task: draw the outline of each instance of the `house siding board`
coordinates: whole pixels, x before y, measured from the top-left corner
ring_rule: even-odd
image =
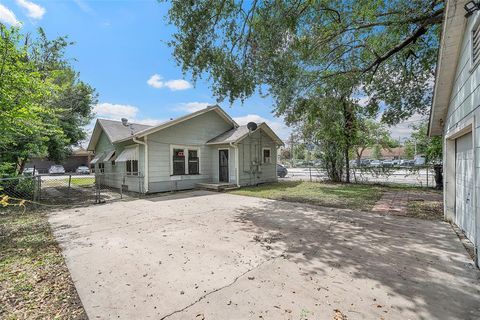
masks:
[[[258,130],[241,141],[238,145],[240,167],[239,176],[240,185],[244,186],[277,181],[276,167],[277,151],[277,147],[274,141],[266,134],[262,131]],[[271,164],[262,164],[262,148],[270,148],[271,152]],[[256,170],[256,166],[250,163],[254,161],[260,162],[259,168],[259,172],[253,172]]]
[[[208,112],[199,116],[152,134],[148,135],[149,157],[149,192],[159,192],[173,190],[178,190],[194,188],[196,183],[207,182],[211,182],[212,178],[212,163],[213,159],[212,154],[213,147],[205,145],[207,141],[231,129],[232,125],[228,123],[215,112]],[[192,146],[200,149],[200,175],[190,175],[171,177],[171,166],[170,151],[171,145]]]
[[[480,175],[480,65],[471,70],[471,50],[470,39],[471,29],[476,20],[477,14],[468,19],[461,49],[460,58],[458,63],[456,75],[450,98],[450,102],[446,118],[444,122],[444,136],[447,136],[459,129],[464,128],[473,118],[473,144],[474,168],[473,172],[474,176],[474,188],[476,196],[474,198],[474,206],[476,214],[474,217],[475,221],[473,223],[477,226],[472,238],[478,248],[480,244],[480,186],[478,182]],[[446,216],[452,217],[455,206],[452,202],[451,198],[444,196],[451,202],[446,202]],[[446,154],[444,163],[447,168],[452,168],[447,162],[447,158]],[[450,147],[445,153],[450,152],[455,152],[454,147]],[[450,180],[450,185],[456,182]]]

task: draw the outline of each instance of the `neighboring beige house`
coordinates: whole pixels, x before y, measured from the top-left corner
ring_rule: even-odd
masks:
[[[404,159],[405,157],[405,147],[396,147],[394,148],[382,148],[380,151],[380,159],[391,160]],[[373,159],[374,148],[367,148],[362,152],[361,159]],[[361,151],[359,148],[359,152]]]
[[[211,106],[180,118],[163,123],[157,126],[149,126],[130,123],[125,119],[117,121],[97,119],[88,149],[95,152],[95,157],[91,162],[95,167],[96,174],[102,173],[105,183],[114,187],[124,185],[131,191],[147,193],[186,189],[190,189],[206,183],[241,186],[277,181],[276,165],[277,161],[277,147],[284,145],[281,140],[266,123],[256,124],[250,123],[251,127],[239,126],[220,106]],[[139,184],[139,176],[144,183]]]
[[[445,218],[459,226],[475,246],[477,254],[476,262],[479,263],[478,250],[480,243],[480,93],[480,14],[478,10],[468,17],[464,6],[468,1],[459,1],[447,0],[444,20],[435,82],[434,97],[430,116],[429,131],[430,136],[444,136],[444,156],[443,160],[444,174],[444,206]]]

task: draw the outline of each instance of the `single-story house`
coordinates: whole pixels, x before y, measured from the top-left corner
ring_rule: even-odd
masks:
[[[380,151],[380,157],[381,159],[392,160],[402,159],[406,158],[406,156],[405,147],[397,147],[393,148],[381,148]],[[374,149],[372,148],[365,148],[362,153],[361,158],[362,159],[372,159],[374,155]],[[360,149],[359,152],[361,151]]]
[[[101,176],[105,184],[115,187],[122,185],[130,191],[149,193],[193,188],[202,183],[211,183],[241,186],[277,181],[276,167],[277,157],[277,148],[284,143],[266,123],[256,124],[252,123],[240,126],[219,106],[211,106],[179,118],[154,126],[129,123],[127,119],[117,121],[97,119],[87,150],[94,151],[95,155],[91,162],[95,167],[96,174]]]
[[[53,165],[60,164],[64,166],[66,172],[74,172],[80,166],[90,166],[90,161],[93,153],[82,148],[78,148],[73,150],[71,154],[65,160],[60,163],[43,158],[36,157],[31,159],[26,163],[25,168],[34,168],[40,173],[48,173],[48,169]]]
[[[468,239],[475,245],[477,266],[479,262],[478,248],[480,244],[480,93],[480,14],[478,5],[472,2],[466,7],[467,0],[447,0],[444,19],[435,81],[433,102],[430,115],[429,132],[431,136],[443,136],[444,142],[443,157],[444,179],[444,217],[462,229]],[[474,14],[466,14],[471,9]]]

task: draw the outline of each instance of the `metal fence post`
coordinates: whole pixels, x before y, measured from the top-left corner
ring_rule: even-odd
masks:
[[[426,170],[426,180],[427,178],[426,185],[428,189],[429,183],[429,175],[428,170],[429,172],[429,168],[427,165]]]
[[[311,170],[311,166],[309,166],[309,174],[310,182],[312,182],[312,175]]]
[[[67,197],[70,198],[71,180],[71,174],[69,174],[68,185],[67,193]]]

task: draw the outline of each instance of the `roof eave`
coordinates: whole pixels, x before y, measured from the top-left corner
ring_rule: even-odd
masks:
[[[458,61],[466,22],[465,13],[463,8],[467,0],[460,0],[456,1],[446,0],[445,11],[437,65],[435,77],[434,94],[430,113],[428,131],[429,136],[435,136],[443,134],[443,126],[447,113],[456,72],[456,68]]]

